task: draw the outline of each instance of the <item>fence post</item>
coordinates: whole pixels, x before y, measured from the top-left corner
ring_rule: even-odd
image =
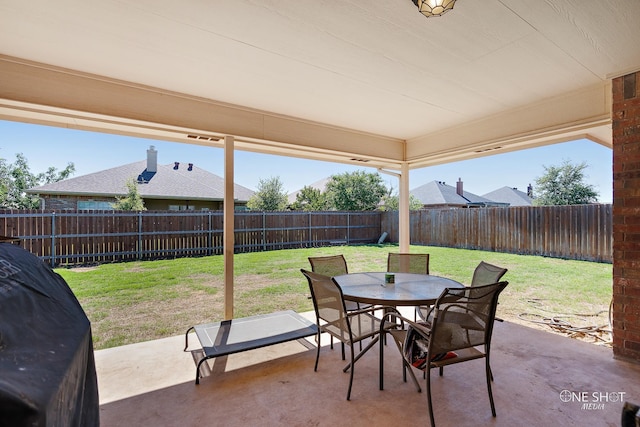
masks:
[[[267,212],[263,211],[262,216],[263,223],[262,224],[261,237],[263,249],[261,250],[266,251],[266,213]]]
[[[347,212],[347,237],[346,235],[347,245],[351,244],[350,243],[350,212]]]
[[[213,254],[213,242],[212,217],[212,213],[211,211],[207,211],[208,223],[207,243],[208,249],[208,254],[211,255]]]
[[[52,232],[51,237],[51,267],[55,269],[55,259],[56,255],[55,246],[55,212],[52,212],[51,219],[52,223],[51,224],[51,228]]]
[[[309,220],[308,218],[308,225],[308,247],[312,247],[312,214],[310,210],[308,213]]]
[[[138,211],[138,249],[137,254],[138,260],[142,260],[142,211]]]

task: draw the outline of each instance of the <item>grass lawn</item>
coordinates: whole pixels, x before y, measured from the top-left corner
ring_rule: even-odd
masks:
[[[192,325],[222,320],[224,309],[223,256],[109,264],[86,268],[55,269],[71,287],[91,321],[95,348],[100,349],[182,334]],[[510,284],[501,295],[497,316],[506,320],[551,330],[548,326],[532,322],[554,317],[578,326],[595,325],[608,327],[608,309],[612,293],[612,265],[589,262],[438,247],[411,246],[410,253],[430,253],[430,273],[451,278],[469,285],[474,267],[482,260],[510,269],[503,278]],[[347,261],[350,272],[385,271],[387,252],[398,252],[398,245],[366,245],[297,249],[241,254],[235,256],[234,318],[286,309],[300,312],[313,310],[306,281],[300,272],[300,268],[310,269],[307,257],[343,253]]]

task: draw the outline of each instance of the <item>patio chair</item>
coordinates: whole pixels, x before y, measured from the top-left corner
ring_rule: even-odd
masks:
[[[312,268],[312,272],[326,276],[329,278],[339,275],[348,274],[348,269],[346,260],[342,254],[339,255],[308,257],[309,262]],[[353,301],[345,300],[345,307],[348,312],[372,307],[370,304],[362,304]],[[342,355],[342,359],[345,360],[345,352],[344,343],[341,343]],[[331,337],[331,347],[333,350],[333,337]],[[362,350],[362,346],[360,343],[360,350]]]
[[[317,371],[320,354],[320,333],[326,333],[350,347],[350,362],[344,367],[343,372],[350,370],[350,375],[347,400],[350,400],[355,364],[357,360],[378,342],[381,329],[381,321],[374,315],[375,307],[347,312],[341,288],[334,280],[327,276],[318,274],[301,269],[302,274],[307,278],[312,296],[318,329],[317,342],[317,351],[314,371]],[[356,356],[353,345],[368,338],[372,339]],[[387,328],[395,326],[388,323]]]
[[[479,286],[497,282],[507,273],[508,269],[504,268],[481,261],[476,268],[473,275],[471,285],[469,286]],[[503,319],[496,317],[494,320],[502,322]]]
[[[387,272],[402,273],[429,274],[429,254],[419,254],[397,253],[389,253],[387,261]],[[415,307],[416,313],[413,320],[417,320],[417,313],[420,309],[420,307]]]
[[[472,277],[471,286],[479,286],[494,283],[499,281],[506,273],[508,269],[500,267],[481,261],[475,269]]]
[[[309,257],[308,258],[309,262],[314,273],[320,274],[331,277],[337,275],[348,274],[348,269],[346,260],[342,254],[339,255]]]
[[[500,267],[481,261],[475,268],[470,286],[480,286],[498,282],[506,273],[508,269]],[[424,321],[428,320],[429,307],[422,306],[416,308],[417,317]],[[499,322],[503,319],[496,318]]]
[[[419,254],[397,253],[389,253],[387,261],[387,272],[408,273],[429,274],[429,254]]]
[[[431,368],[438,368],[442,377],[444,366],[481,358],[485,358],[485,372],[492,415],[496,416],[491,384],[490,349],[495,313],[499,295],[509,282],[499,282],[482,286],[445,289],[434,305],[432,322],[414,322],[395,313],[385,314],[381,327],[381,333],[389,332],[403,356],[403,372],[408,369],[415,384],[420,389],[412,369],[416,368],[425,371],[429,414],[431,426],[435,426],[431,390]],[[383,389],[384,346],[380,346],[380,389]],[[408,328],[399,330],[387,330],[387,322],[394,324],[399,318]]]
[[[342,254],[338,255],[325,256],[311,257],[307,257],[311,266],[312,272],[326,276],[331,277],[339,275],[348,274],[348,269],[346,260]],[[346,300],[345,303],[347,311],[357,310],[367,308],[372,305],[360,304],[356,302]]]

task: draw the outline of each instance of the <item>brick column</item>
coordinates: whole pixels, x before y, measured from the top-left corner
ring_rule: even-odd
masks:
[[[613,194],[613,347],[614,357],[640,362],[640,71],[613,80]]]

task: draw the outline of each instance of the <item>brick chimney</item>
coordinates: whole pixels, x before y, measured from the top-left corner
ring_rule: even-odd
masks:
[[[156,151],[154,146],[150,146],[150,147],[147,151],[147,169],[146,167],[147,172],[153,172],[153,173],[157,172],[157,151]]]
[[[456,193],[462,197],[464,197],[463,192],[463,183],[461,180],[461,178],[460,177],[458,181],[456,184]]]

